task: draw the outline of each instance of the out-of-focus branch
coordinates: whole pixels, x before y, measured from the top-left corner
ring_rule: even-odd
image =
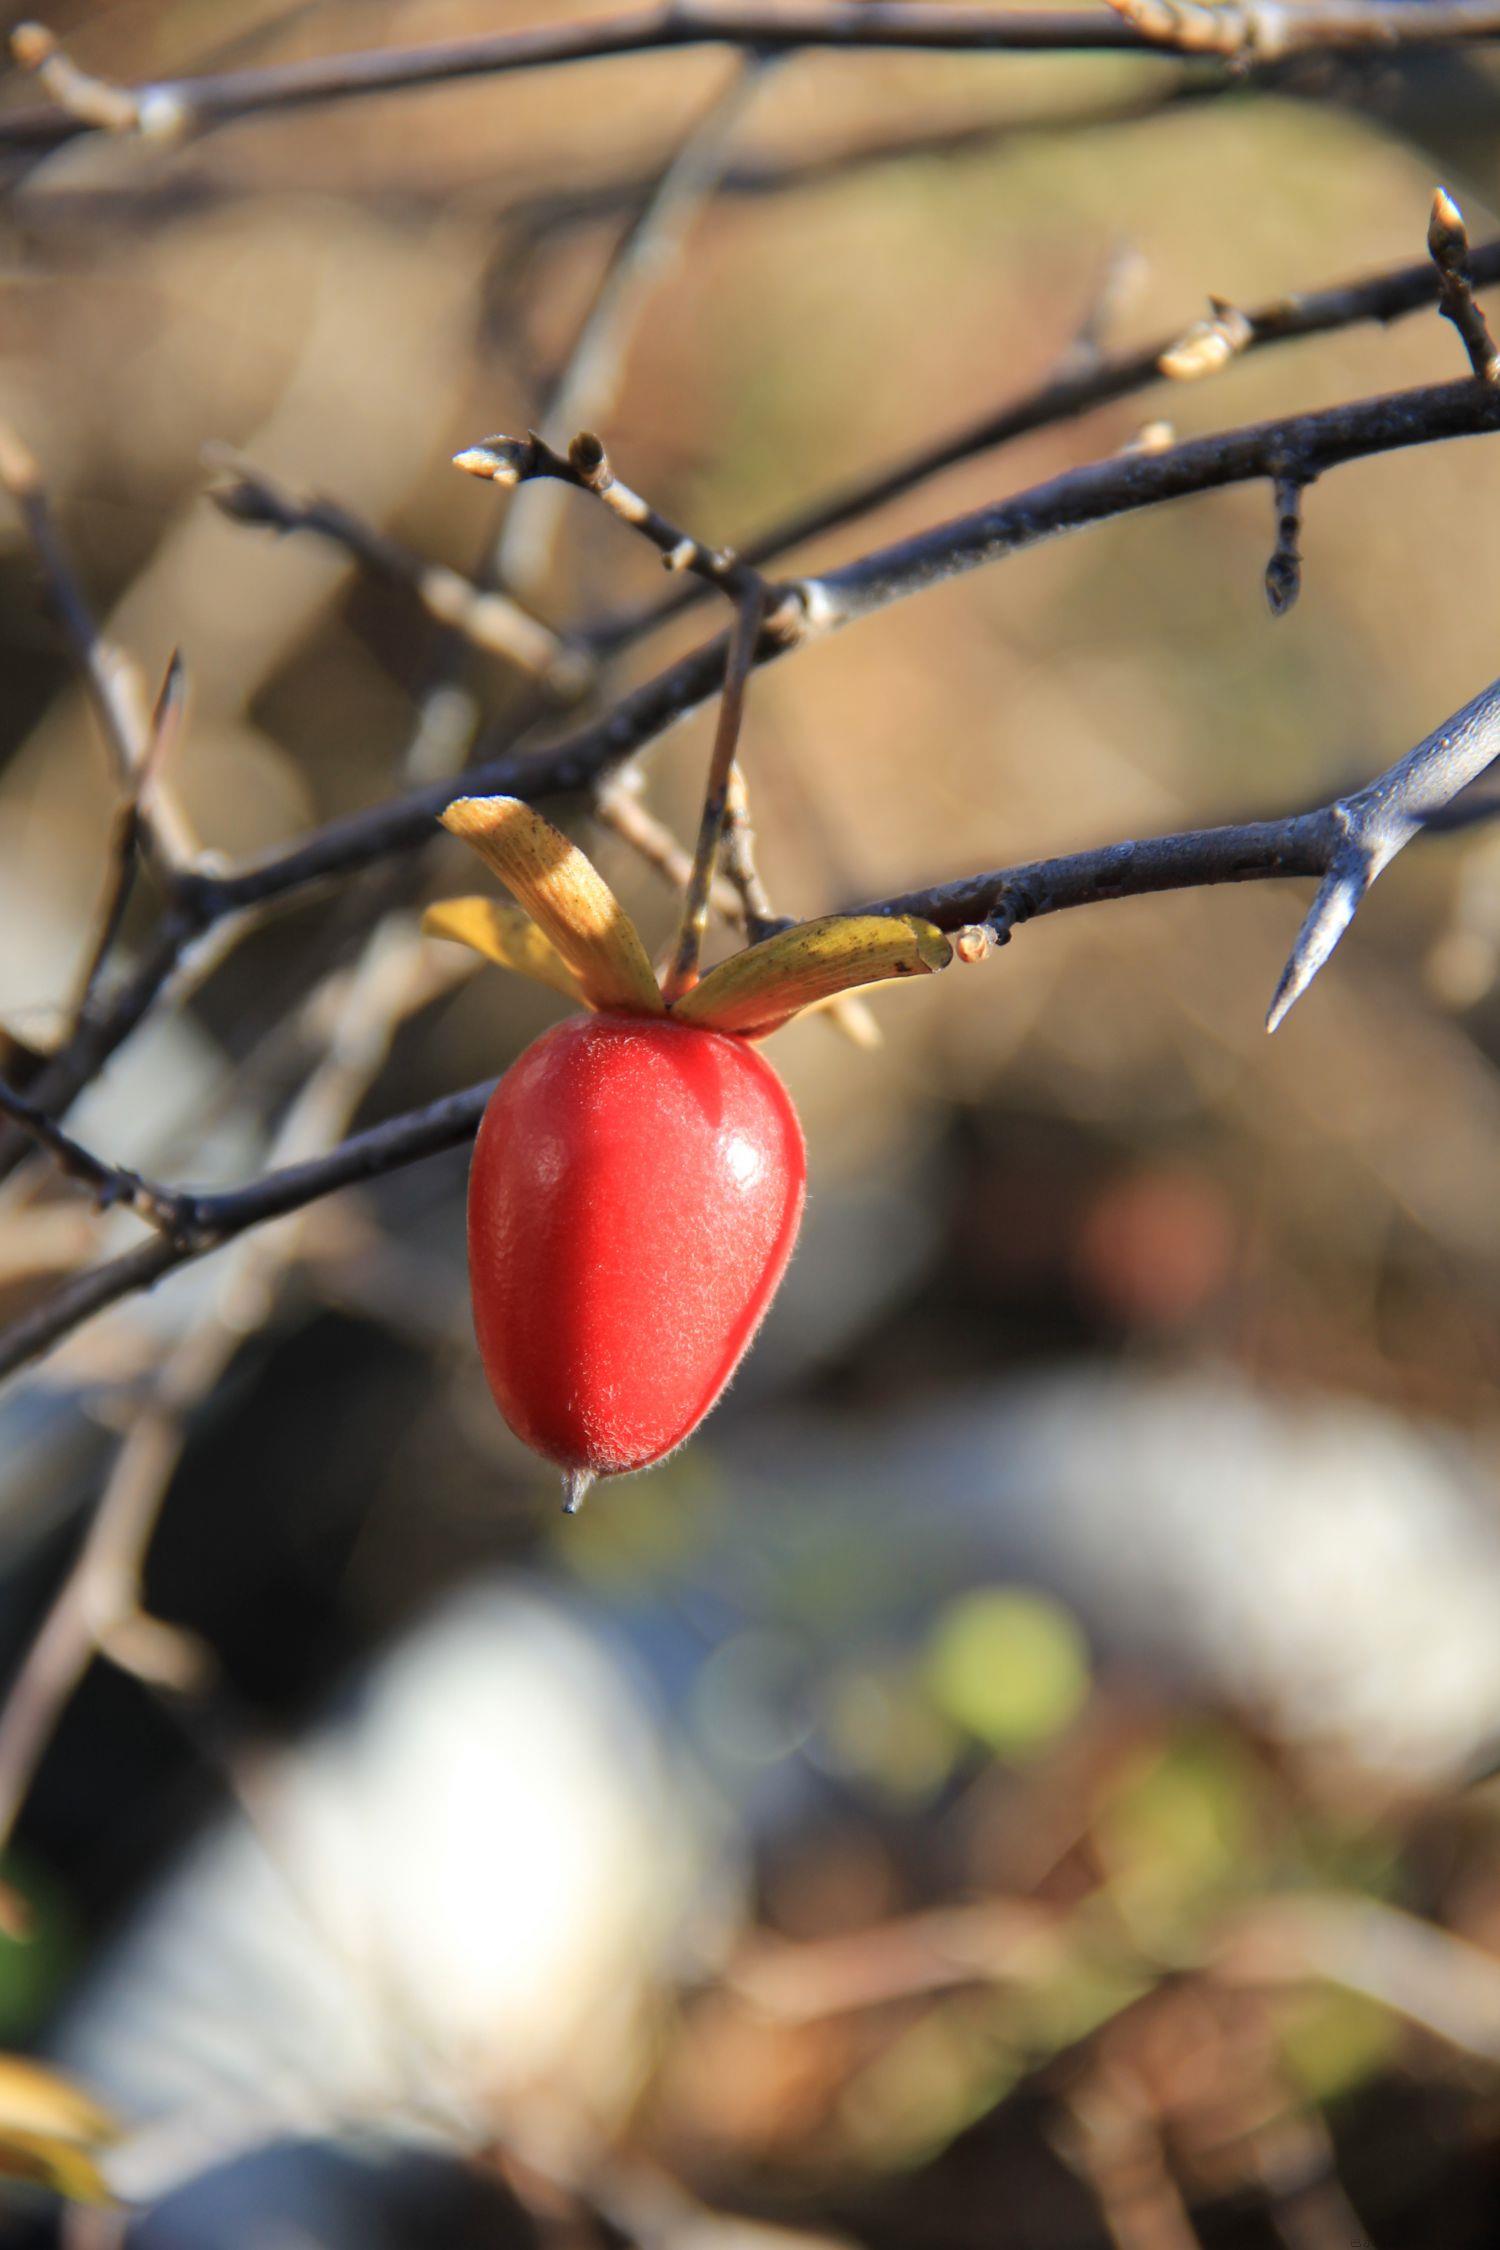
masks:
[[[138,840],[169,886],[175,870],[193,861],[195,842],[170,800],[161,798],[149,808],[140,801],[141,791],[161,746],[162,727],[147,701],[138,669],[129,657],[105,640],[80,585],[58,528],[39,465],[18,434],[0,423],[0,481],[17,505],[109,754],[118,787],[135,802]]]
[[[1500,755],[1499,679],[1366,788],[1312,811],[1280,819],[1170,834],[993,871],[866,904],[859,912],[919,916],[950,932],[986,931],[1003,942],[1021,923],[1070,908],[1177,889],[1296,876],[1325,878],[1272,1005],[1273,1030],[1335,946],[1365,889],[1400,850]],[[366,1182],[467,1141],[476,1129],[494,1085],[492,1080],[354,1135],[327,1154],[283,1167],[239,1189],[206,1195],[153,1186],[151,1196],[171,1222],[171,1233],[71,1279],[0,1334],[0,1376],[35,1359],[99,1310],[239,1235],[347,1186]],[[983,959],[983,944],[960,949],[962,959]],[[108,1173],[102,1161],[85,1155],[85,1165]]]
[[[1152,43],[1172,52],[1232,59],[1271,61],[1316,49],[1391,49],[1410,43],[1428,45],[1488,37],[1500,29],[1500,13],[1486,0],[1289,0],[1116,0],[1107,0],[1120,18]]]
[[[589,681],[593,666],[585,653],[571,646],[509,595],[483,587],[449,566],[429,562],[330,497],[297,494],[226,448],[213,448],[209,464],[224,473],[226,481],[210,491],[210,498],[230,520],[283,533],[312,533],[340,547],[367,571],[408,591],[434,621],[454,631],[480,651],[512,662],[563,698],[574,698]]]
[[[121,107],[120,123],[154,131],[201,129],[257,114],[609,57],[718,44],[776,54],[806,48],[984,53],[1126,51],[1146,54],[1168,52],[1227,61],[1265,63],[1306,52],[1442,45],[1488,39],[1500,33],[1500,7],[1492,0],[1235,0],[1213,8],[1184,0],[1125,0],[1116,14],[1101,9],[1002,9],[952,0],[721,0],[669,0],[669,4],[556,25],[479,35],[421,46],[353,52],[289,63],[210,73],[110,91],[135,104],[134,119]],[[45,150],[96,126],[100,121],[62,107],[14,114],[0,125],[0,145]]]
[[[769,65],[769,57],[753,51],[745,57],[665,165],[611,253],[593,299],[539,414],[544,429],[561,436],[606,419],[614,407],[631,339],[646,297],[678,260],[692,222],[717,187],[736,130]],[[542,483],[509,510],[495,547],[490,574],[499,584],[535,598],[543,586],[561,518],[560,493]]]
[[[127,782],[126,793],[115,814],[111,842],[111,868],[93,945],[80,979],[73,1017],[75,1027],[85,1022],[123,926],[134,889],[137,870],[143,860],[154,866],[170,893],[175,883],[178,860],[165,854],[151,819],[148,795],[183,726],[187,695],[187,674],[179,651],[170,658],[152,715],[144,755]]]
[[[186,1440],[189,1415],[222,1376],[248,1334],[264,1320],[277,1279],[297,1252],[302,1228],[295,1226],[239,1245],[219,1276],[212,1298],[174,1345],[130,1423],[83,1542],[0,1709],[0,1843],[4,1843],[63,1710],[96,1654],[160,1683],[186,1686],[202,1668],[203,1654],[187,1637],[142,1610],[141,1578],[150,1542]],[[327,1052],[287,1112],[272,1148],[282,1177],[294,1178],[336,1143],[387,1053],[396,1028],[432,992],[430,966],[413,922],[395,916],[373,933],[352,973],[332,979],[340,1000]],[[142,1287],[199,1251],[191,1199],[151,1190],[153,1219],[171,1222],[168,1234],[96,1272],[140,1271]],[[230,1209],[220,1243],[242,1233]],[[84,1153],[70,1143],[69,1170]],[[301,1210],[306,1197],[283,1208]]]

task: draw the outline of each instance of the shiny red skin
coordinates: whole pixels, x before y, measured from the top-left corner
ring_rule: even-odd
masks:
[[[606,1475],[642,1468],[674,1450],[713,1406],[755,1333],[791,1257],[805,1196],[805,1148],[791,1099],[773,1069],[742,1039],[666,1020],[606,1014],[568,1021],[543,1034],[508,1071],[488,1104],[474,1151],[469,1190],[469,1251],[476,1332],[489,1383],[503,1417],[524,1443],[564,1468]]]

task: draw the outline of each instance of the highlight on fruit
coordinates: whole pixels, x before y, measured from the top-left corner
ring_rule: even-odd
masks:
[[[515,904],[473,895],[429,907],[423,927],[563,994],[588,1012],[544,1032],[507,1071],[489,1102],[476,1142],[469,1185],[468,1238],[475,1330],[486,1375],[500,1412],[516,1436],[563,1471],[569,1513],[595,1480],[659,1462],[687,1438],[720,1397],[770,1305],[795,1245],[805,1196],[805,1143],[788,1090],[754,1044],[802,1013],[863,987],[937,972],[952,958],[950,942],[934,925],[911,918],[841,915],[794,926],[724,959],[669,1004],[635,923],[585,854],[525,802],[505,796],[459,799],[441,816],[506,885]]]

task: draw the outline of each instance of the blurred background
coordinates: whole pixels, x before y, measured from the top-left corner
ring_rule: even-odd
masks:
[[[101,1506],[135,1496],[149,1541],[142,1596],[33,1742],[0,1728],[0,2045],[48,2057],[108,2104],[125,2135],[98,2163],[119,2204],[57,2203],[0,2071],[1,2239],[207,2246],[846,2242],[881,2250],[1462,2250],[1500,2240],[1500,1424],[1498,845],[1482,827],[1407,855],[1275,1041],[1262,1017],[1304,904],[1300,886],[1257,885],[1117,903],[1026,928],[985,963],[877,999],[878,1052],[805,1019],[772,1047],[807,1125],[812,1192],[799,1256],[735,1389],[680,1456],[559,1521],[552,1482],[494,1415],[467,1326],[461,1150],[255,1236],[98,1320],[0,1395],[0,1639],[14,1677]],[[1211,292],[1242,306],[1418,258],[1437,179],[1486,236],[1500,179],[1486,51],[1234,83],[1166,59],[805,53],[760,65],[715,48],[630,57],[254,118],[169,145],[105,133],[6,159],[0,412],[38,462],[81,587],[149,686],[180,647],[193,694],[159,782],[194,847],[236,862],[514,740],[539,749],[577,723],[511,660],[440,623],[404,575],[312,530],[276,535],[266,492],[333,499],[406,553],[509,587],[567,641],[661,591],[649,552],[582,495],[503,497],[448,466],[482,434],[597,425],[622,476],[705,539],[733,542],[1047,380],[1106,301],[1109,350],[1186,330]],[[1500,591],[1492,451],[1473,440],[1346,468],[1308,494],[1301,600],[1273,623],[1260,583],[1275,529],[1261,488],[1202,496],[1023,554],[815,644],[753,682],[743,758],[771,901],[791,916],[1130,835],[1301,809],[1377,772],[1493,676]],[[414,936],[413,907],[472,881],[447,843],[266,916],[188,973],[73,1112],[87,1144],[175,1183],[227,1183],[501,1070],[558,1012],[549,997]],[[97,922],[118,792],[32,546],[14,509],[0,517],[0,1018],[17,1078],[64,1034]],[[978,456],[787,559],[808,571],[1122,447],[1159,416],[1185,435],[1461,373],[1458,343],[1432,312],[1250,356]],[[536,0],[126,0],[50,13],[76,64],[114,81],[403,44],[590,13]],[[640,812],[690,838],[710,735],[705,713],[648,750],[628,804],[554,804],[657,942],[676,900],[640,851]],[[7,1315],[139,1230],[33,1160],[4,1189],[0,1305]],[[565,688],[587,714],[719,625],[699,608]],[[121,937],[127,965],[156,911],[143,883]]]

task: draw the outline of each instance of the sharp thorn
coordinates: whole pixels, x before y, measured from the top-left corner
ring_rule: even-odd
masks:
[[[1349,925],[1376,871],[1366,854],[1350,853],[1335,864],[1322,884],[1305,919],[1277,987],[1266,1021],[1267,1032],[1274,1033],[1331,955]]]

